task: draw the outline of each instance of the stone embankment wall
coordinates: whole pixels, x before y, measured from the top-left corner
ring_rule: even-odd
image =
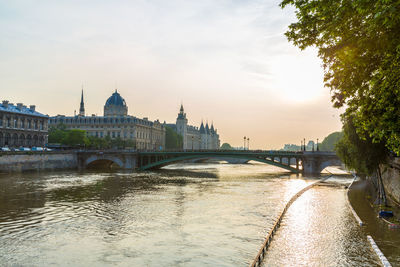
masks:
[[[0,172],[15,172],[41,170],[51,170],[72,169],[76,169],[78,166],[78,162],[76,153],[72,152],[28,152],[24,153],[0,153]]]
[[[382,165],[380,169],[381,169],[381,174],[384,187],[387,195],[388,195],[394,200],[398,203],[400,203],[400,158],[394,158],[394,159],[390,161],[387,165]]]
[[[400,158],[393,158],[386,164],[380,165],[381,175],[386,195],[388,195],[390,198],[400,204]],[[366,177],[375,188],[378,189],[378,178],[376,174]]]

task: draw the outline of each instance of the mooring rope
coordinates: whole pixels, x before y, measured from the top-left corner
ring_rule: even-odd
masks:
[[[369,235],[367,235],[367,238],[370,243],[372,248],[380,260],[382,265],[385,267],[391,267],[391,265],[390,263],[381,251],[375,242],[373,238]],[[349,186],[347,190],[347,201],[350,209],[353,214],[359,225],[359,226],[363,226],[365,225],[361,220],[352,206],[350,201],[349,198],[349,192],[351,187],[357,178],[357,177],[353,172],[353,176],[354,178],[352,182]]]
[[[326,180],[332,177],[332,175],[328,176],[328,177],[321,179],[318,181],[304,188],[294,195],[285,206],[283,210],[278,217],[274,225],[267,235],[264,242],[257,255],[253,261],[250,265],[251,267],[255,267],[260,266],[261,263],[265,256],[266,252],[270,245],[272,241],[274,235],[279,227],[284,215],[293,202],[299,197],[306,191],[317,184]]]

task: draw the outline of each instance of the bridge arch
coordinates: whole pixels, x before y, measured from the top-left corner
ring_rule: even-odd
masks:
[[[89,168],[92,166],[100,166],[111,167],[112,164],[116,164],[119,168],[123,168],[124,166],[122,160],[117,157],[109,155],[93,155],[91,156],[85,160],[84,166]]]
[[[196,159],[207,159],[214,158],[218,159],[222,156],[220,154],[210,154],[206,155],[186,155],[182,156],[168,157],[158,160],[148,162],[139,165],[139,170],[147,170],[157,168],[159,168],[179,162]],[[250,156],[247,154],[242,155],[238,154],[234,155],[225,156],[225,158],[231,158],[244,159],[248,161],[252,161],[251,160],[271,165],[279,167],[287,170],[293,172],[298,173],[301,171],[293,167],[288,164],[288,165],[275,161],[274,158],[263,158],[254,156]],[[288,157],[289,162],[292,157]]]

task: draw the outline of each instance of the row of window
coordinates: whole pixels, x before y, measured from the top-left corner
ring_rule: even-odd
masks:
[[[45,129],[45,122],[42,120],[34,120],[22,118],[14,117],[5,117],[4,120],[1,116],[0,119],[0,127],[12,128],[19,129],[43,130]]]
[[[106,134],[113,138],[122,137],[126,139],[127,137],[128,139],[128,132],[124,132],[123,135],[122,135],[120,131],[109,131],[105,133],[106,132],[100,131],[93,132],[95,131],[92,132],[88,132],[87,134],[89,137],[89,135],[102,138],[105,137]],[[143,139],[150,139],[150,135],[149,133],[141,132],[136,132],[136,137],[134,134],[134,132],[130,132],[129,134],[129,138],[132,139],[135,137],[138,138]],[[161,141],[161,135],[153,135],[153,139],[155,139],[159,141]]]
[[[76,118],[53,118],[51,119],[51,123],[60,124],[58,123],[73,124],[80,123],[85,124],[89,124],[98,123],[96,124],[105,123],[135,123],[144,125],[153,126],[153,122],[149,121],[142,120],[140,119],[127,117],[127,118],[122,117],[122,118],[93,117],[83,118],[78,117]]]

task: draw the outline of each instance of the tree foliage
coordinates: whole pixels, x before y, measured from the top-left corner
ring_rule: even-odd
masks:
[[[376,170],[380,163],[384,163],[387,157],[387,150],[384,143],[374,143],[370,137],[364,138],[360,138],[351,116],[347,116],[343,126],[343,137],[340,139],[335,148],[336,152],[348,168],[355,170],[358,173],[364,175],[370,175]]]
[[[65,125],[61,124],[54,127],[49,128],[49,135],[48,137],[49,143],[56,143],[73,147],[80,147],[84,146],[88,148],[97,149],[111,149],[136,148],[136,143],[132,140],[124,140],[119,137],[113,139],[108,135],[104,138],[97,137],[93,136],[86,136],[86,132],[82,130],[75,129],[67,130]]]
[[[322,151],[334,151],[335,147],[335,146],[342,137],[343,136],[343,132],[334,132],[325,137],[324,139],[319,146],[319,150]]]
[[[183,140],[182,136],[177,133],[170,127],[166,126],[166,145],[165,143],[166,149],[182,149],[183,147]]]
[[[298,21],[290,25],[286,35],[290,41],[302,49],[309,47],[316,47],[325,69],[324,80],[326,86],[331,90],[333,103],[335,107],[347,106],[347,111],[343,117],[345,121],[350,113],[352,117],[352,121],[359,137],[364,140],[371,139],[373,143],[385,143],[388,149],[400,155],[400,112],[399,108],[400,100],[400,2],[391,0],[345,0],[341,1],[329,0],[324,1],[316,0],[282,0],[281,7],[292,5],[296,8],[296,14]]]
[[[223,143],[220,148],[222,150],[232,150],[233,149],[231,145],[228,143]]]
[[[66,136],[64,140],[62,140],[64,145],[65,144],[71,146],[84,146],[88,144],[88,140],[86,136],[86,132],[83,130],[75,129],[71,129],[73,130],[69,130],[66,132]]]

